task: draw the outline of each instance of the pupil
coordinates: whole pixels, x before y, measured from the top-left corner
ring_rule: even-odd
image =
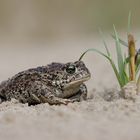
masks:
[[[74,74],[76,69],[74,65],[71,65],[66,68],[67,73],[73,74],[73,72]]]

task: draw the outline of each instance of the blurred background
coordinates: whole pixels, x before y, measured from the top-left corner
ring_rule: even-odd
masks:
[[[77,60],[82,52],[89,48],[96,47],[99,49],[102,49],[102,42],[100,37],[98,33],[98,28],[101,27],[105,33],[106,40],[112,47],[112,40],[110,34],[112,31],[112,25],[115,24],[121,35],[126,39],[127,23],[128,14],[131,9],[132,15],[132,32],[135,33],[137,41],[139,37],[140,17],[139,19],[140,7],[139,9],[140,1],[138,0],[94,0],[0,0],[0,65],[1,63],[0,72],[0,81],[5,79],[20,71],[31,67],[35,67],[39,65],[45,65],[53,61],[64,62]],[[108,63],[104,63],[102,58],[99,57],[90,53],[89,55],[84,58],[85,62],[89,68],[93,73],[95,79],[93,80],[95,85],[103,84],[106,82],[103,80],[110,80],[109,76],[104,75],[104,70],[110,71],[110,77],[114,77],[114,75],[108,66]],[[98,73],[100,76],[99,78]]]
[[[140,23],[139,13],[140,11],[139,4],[140,6],[140,0],[105,0],[107,1],[99,0],[44,0],[0,0],[0,30],[1,35],[14,39],[21,40],[24,38],[29,39],[27,40],[33,39],[37,40],[42,39],[48,40],[51,38],[57,38],[65,36],[73,36],[81,34],[85,34],[89,35],[89,33],[94,33],[98,31],[98,27],[102,27],[104,30],[108,30],[112,29],[112,23],[116,24],[119,29],[123,29],[126,28],[128,14],[131,9],[133,17],[133,27],[139,27]]]

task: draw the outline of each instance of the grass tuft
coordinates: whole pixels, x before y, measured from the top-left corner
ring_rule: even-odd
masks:
[[[114,63],[114,61],[111,56],[111,52],[109,50],[106,42],[105,41],[103,33],[100,28],[99,31],[99,32],[102,38],[103,43],[106,51],[106,53],[105,53],[93,48],[87,50],[83,53],[82,54],[79,59],[80,60],[84,57],[86,53],[92,51],[97,53],[101,55],[106,59],[108,60],[111,65],[112,68],[116,76],[118,82],[121,88],[125,85],[130,81],[136,81],[140,92],[140,75],[138,78],[138,74],[140,69],[140,50],[136,51],[135,46],[135,41],[134,37],[130,32],[131,14],[131,12],[129,12],[128,21],[128,29],[127,34],[128,42],[125,41],[120,38],[116,29],[115,25],[113,25],[114,34],[112,36],[115,41],[117,60],[117,64]],[[123,46],[127,47],[128,50],[127,53],[124,53],[121,47]]]

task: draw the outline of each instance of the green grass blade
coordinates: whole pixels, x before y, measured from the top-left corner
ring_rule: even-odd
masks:
[[[130,57],[125,57],[125,63],[128,64],[130,60]]]
[[[140,69],[140,52],[138,51],[135,57],[136,69],[136,75],[137,75]]]
[[[138,50],[135,57],[136,70],[136,76],[138,72],[139,72],[140,68],[140,50]]]
[[[125,82],[126,84],[129,80],[128,71],[128,66],[130,58],[128,56],[127,58],[125,54],[124,56],[125,57],[124,60],[124,72],[125,78]]]
[[[92,51],[96,52],[101,55],[105,57],[110,63],[113,69],[115,74],[121,88],[123,85],[123,84],[121,80],[121,78],[117,69],[114,62],[113,61],[110,57],[100,51],[97,50],[93,48],[91,49],[86,50],[81,56],[80,55],[79,61],[82,59],[87,52]]]
[[[91,49],[86,50],[84,53],[83,52],[79,59],[80,62],[81,60],[87,52],[93,51],[96,52],[105,57],[108,59],[110,58],[107,56],[107,55],[96,49],[93,48]]]
[[[102,38],[102,40],[106,50],[108,56],[111,57],[111,55],[108,48],[104,38],[104,36],[102,31],[99,27],[99,32]]]
[[[114,62],[110,59],[111,60],[109,60],[111,65],[113,69],[117,79],[119,83],[120,87],[123,87],[124,85],[118,71],[116,67]]]
[[[113,25],[115,35],[116,47],[117,56],[118,62],[118,66],[120,73],[123,68],[123,61],[122,50],[121,49],[119,40],[117,32],[115,26]]]
[[[120,38],[119,37],[119,42],[124,46],[128,47],[128,43],[124,41]],[[112,38],[116,40],[115,34],[114,36],[112,33],[111,37],[112,35]]]
[[[115,37],[116,42],[116,46],[117,58],[118,64],[119,74],[121,78],[122,83],[125,85],[126,78],[125,75],[124,68],[125,70],[124,63],[124,62],[121,48],[118,36],[115,26],[113,25]]]
[[[140,64],[139,64],[136,69],[136,75],[137,75],[140,69]]]

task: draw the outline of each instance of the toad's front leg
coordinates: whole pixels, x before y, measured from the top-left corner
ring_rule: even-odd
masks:
[[[79,102],[83,100],[86,100],[87,98],[87,88],[85,84],[81,84],[78,92],[74,95],[69,98],[70,100],[74,101],[78,101]]]

